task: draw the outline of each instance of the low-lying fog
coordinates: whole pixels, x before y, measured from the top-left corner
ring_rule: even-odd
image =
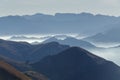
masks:
[[[119,65],[120,65],[120,48],[115,48],[117,49],[113,49],[99,50],[90,50],[91,52],[97,55],[106,59],[114,62]]]
[[[120,66],[120,43],[93,43],[95,46],[104,48],[105,49],[97,50],[98,49],[88,50],[91,52],[95,54],[108,60],[112,61]]]
[[[103,43],[91,43],[93,44],[97,47],[101,47],[105,49],[98,50],[100,49],[96,50],[95,49],[91,50],[88,50],[91,52],[97,55],[106,59],[114,62],[119,65],[120,65],[120,59],[119,61],[120,57],[120,47],[117,45],[120,45],[120,44],[116,43],[107,43],[109,44]],[[69,36],[79,39],[83,38],[85,36],[81,36],[81,37],[76,34],[63,34],[65,35],[61,34],[55,34],[57,35],[53,34],[43,34],[41,35],[20,35],[6,36],[1,36],[0,38],[2,39],[16,41],[25,41],[30,43],[39,42],[40,43],[45,40],[51,37],[56,36],[59,38],[61,38],[61,39],[67,36]],[[119,47],[116,47],[117,46]]]
[[[38,34],[40,35],[36,34],[38,35],[34,34],[36,35],[12,35],[0,36],[0,39],[8,40],[15,41],[19,41],[17,42],[21,41],[30,43],[39,42],[40,43],[49,38],[54,36],[58,36],[57,37],[62,39],[63,38],[67,36],[74,37],[75,37],[79,34]]]

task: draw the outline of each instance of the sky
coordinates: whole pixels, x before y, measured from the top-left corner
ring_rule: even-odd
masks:
[[[109,15],[120,16],[120,7],[119,2],[120,4],[120,0],[0,0],[0,16],[15,15],[23,15],[39,13],[51,14],[60,13],[75,13],[88,12],[96,14],[102,14]]]

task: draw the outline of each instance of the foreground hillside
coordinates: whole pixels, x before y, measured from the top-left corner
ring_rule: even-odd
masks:
[[[21,72],[15,69],[15,68],[8,64],[3,61],[0,61],[0,80],[32,80],[32,79],[28,77]]]
[[[0,80],[43,80],[119,80],[120,78],[120,67],[113,63],[113,62],[106,60],[91,53],[81,48],[77,47],[71,47],[67,45],[62,45],[56,42],[44,43],[46,44],[33,45],[23,42],[17,42],[1,40],[0,41]],[[23,73],[24,71],[24,75]]]
[[[112,62],[106,60],[95,55],[94,55],[87,51],[83,49],[77,47],[74,47],[70,48],[56,55],[46,57],[40,61],[36,63],[32,64],[32,66],[35,70],[40,72],[47,76],[50,80],[120,80],[120,67],[115,64]]]

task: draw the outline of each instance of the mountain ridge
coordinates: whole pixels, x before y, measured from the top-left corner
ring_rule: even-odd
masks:
[[[54,16],[52,15],[37,14],[29,16],[12,16],[0,17],[0,25],[3,26],[1,30],[1,27],[0,30],[1,34],[5,35],[10,34],[31,34],[50,33],[75,33],[88,34],[86,35],[92,34],[103,31],[110,28],[110,27],[106,25],[108,25],[116,23],[119,23],[120,19],[120,17],[109,16],[103,15],[95,15],[88,13],[83,13],[77,14],[71,13],[56,13]],[[87,29],[88,27],[89,29],[89,30]],[[84,32],[88,31],[87,32],[87,33]],[[108,27],[103,27],[106,26]],[[7,31],[6,29],[7,27]],[[33,29],[34,27],[34,31]],[[55,31],[56,30],[58,31]]]
[[[38,61],[45,56],[49,55],[53,55],[58,53],[59,52],[68,48],[70,47],[67,45],[62,45],[56,42],[53,42],[44,44],[32,45],[26,42],[20,42],[10,41],[2,40],[1,38],[0,43],[0,54],[3,58],[5,56],[7,58],[18,61],[25,62]]]
[[[73,47],[71,48],[70,48],[56,55],[50,56],[45,57],[45,58],[38,62],[33,64],[32,65],[35,70],[40,72],[42,73],[52,80],[74,80],[72,79],[77,80],[119,80],[120,76],[120,67],[113,63],[113,62],[105,60],[105,59],[99,57],[94,55],[83,49],[77,47]]]

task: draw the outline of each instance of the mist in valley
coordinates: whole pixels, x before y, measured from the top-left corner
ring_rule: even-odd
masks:
[[[92,52],[94,54],[106,59],[114,62],[119,65],[120,65],[120,48],[114,48],[110,49],[112,48],[106,48],[108,49],[101,50],[97,50],[93,49],[95,50],[90,50],[90,52]]]
[[[87,36],[80,36],[80,34],[40,34],[38,35],[14,35],[0,36],[1,39],[13,41],[22,42],[27,42],[31,44],[40,44],[44,41],[52,37],[56,37],[58,39],[63,40],[67,37],[73,37],[73,38],[81,40],[82,39],[86,37]],[[97,47],[103,48],[101,49],[88,49],[88,51],[92,52],[94,54],[106,59],[114,62],[119,65],[120,65],[120,59],[119,61],[120,57],[120,52],[119,54],[120,50],[120,46],[119,48],[120,43],[103,43],[89,42],[92,44],[96,46]]]

